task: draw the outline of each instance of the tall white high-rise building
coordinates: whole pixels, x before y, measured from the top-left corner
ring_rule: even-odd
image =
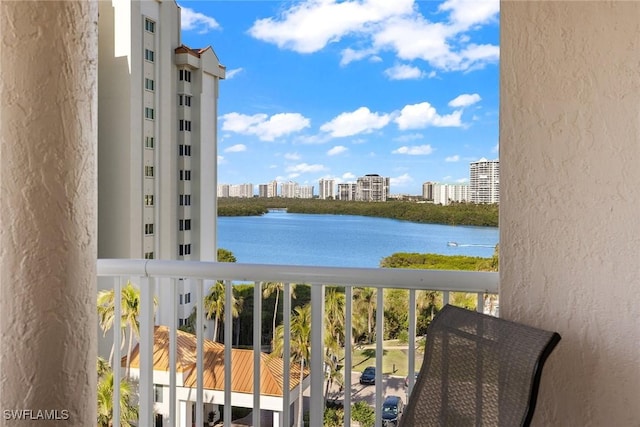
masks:
[[[356,194],[356,183],[339,183],[338,186],[338,200],[348,201],[355,200]]]
[[[319,199],[336,199],[335,186],[335,179],[319,179]]]
[[[229,186],[229,197],[248,198],[253,197],[254,193],[254,186],[250,182],[245,184],[235,184]]]
[[[289,181],[287,182],[283,182],[281,185],[280,196],[284,198],[295,198],[298,190],[299,184],[295,182]]]
[[[499,160],[488,160],[482,157],[480,160],[470,163],[470,188],[469,193],[470,201],[474,203],[499,203]]]
[[[444,206],[451,204],[453,202],[465,202],[469,201],[469,186],[464,184],[447,184],[433,183],[432,186],[433,202],[436,204],[440,204]]]
[[[314,197],[314,187],[309,185],[302,185],[298,187],[295,197],[300,198],[304,198],[308,199]]]
[[[390,178],[381,176],[376,174],[369,174],[362,177],[357,178],[356,187],[356,200],[361,201],[386,201],[389,194],[390,184]]]
[[[225,77],[225,71],[212,48],[192,49],[180,43],[180,10],[175,1],[112,1],[99,1],[98,156],[98,258],[146,258],[212,261],[216,259],[216,213],[217,105],[219,81]],[[179,290],[181,302],[178,315],[181,321],[190,314],[195,294],[188,284],[183,284]],[[160,310],[159,321],[166,324],[168,317]],[[159,295],[160,301],[171,296]]]

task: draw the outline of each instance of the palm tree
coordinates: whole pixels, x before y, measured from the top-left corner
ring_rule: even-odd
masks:
[[[225,286],[223,282],[217,281],[211,288],[209,292],[205,297],[204,304],[205,315],[207,320],[214,320],[213,338],[214,342],[218,340],[218,328],[225,311]],[[232,317],[237,318],[241,310],[243,302],[241,298],[236,298],[235,291],[231,285],[232,299]]]
[[[326,377],[325,396],[327,396],[330,387],[334,380],[340,380],[341,376],[337,368],[337,360],[339,349],[344,345],[344,338],[345,316],[344,312],[345,304],[345,294],[335,287],[328,287],[325,294],[325,358],[327,370]]]
[[[113,402],[114,380],[114,374],[106,360],[98,357],[97,410],[97,423],[98,427],[110,427],[113,423]],[[123,427],[131,427],[137,422],[138,416],[138,408],[130,403],[134,393],[134,389],[132,383],[123,378],[120,383],[120,399],[119,403],[120,409],[120,425]]]
[[[129,281],[121,290],[121,327],[129,330],[129,341],[127,354],[126,377],[129,377],[130,367],[130,356],[132,351],[134,334],[137,339],[139,335],[140,295],[140,290]],[[99,322],[105,336],[108,330],[110,330],[114,323],[115,311],[114,305],[115,299],[115,291],[112,289],[99,292],[97,299],[97,303]],[[113,343],[109,361],[110,365],[113,366],[113,354],[115,342]],[[157,300],[154,296],[154,312],[157,305]],[[122,338],[121,348],[125,338],[126,332]]]
[[[359,313],[365,315],[367,320],[367,338],[370,343],[373,342],[374,317],[376,305],[376,297],[377,293],[375,288],[356,288],[354,294],[355,310]]]
[[[296,307],[291,318],[290,336],[289,338],[290,342],[291,362],[299,362],[299,400],[298,427],[303,427],[303,407],[302,403],[303,395],[303,391],[304,367],[309,363],[311,352],[311,307],[309,303],[303,306]],[[282,324],[276,327],[276,338],[272,344],[273,351],[272,354],[282,358],[284,347],[284,327]]]
[[[276,322],[278,310],[279,296],[280,292],[284,290],[284,283],[280,282],[268,282],[263,284],[263,298],[268,299],[275,291],[275,298],[273,319],[272,328],[272,341],[275,341],[276,335],[275,337]],[[295,290],[295,284],[291,284],[291,298],[296,299]]]

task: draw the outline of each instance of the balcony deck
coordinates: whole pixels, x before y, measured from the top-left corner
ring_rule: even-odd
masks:
[[[323,426],[324,394],[324,292],[326,286],[343,286],[345,290],[345,355],[344,366],[351,366],[353,313],[352,308],[353,290],[361,286],[380,290],[395,288],[409,290],[409,337],[416,337],[416,291],[425,290],[443,291],[445,304],[451,292],[477,293],[478,309],[484,310],[485,294],[498,294],[498,273],[457,271],[363,268],[348,268],[179,261],[141,260],[98,260],[98,276],[102,278],[112,277],[108,281],[119,296],[122,285],[129,279],[140,287],[141,297],[139,355],[139,426],[154,426],[154,375],[160,375],[153,371],[154,333],[154,294],[161,288],[169,295],[173,295],[172,303],[160,301],[161,310],[169,310],[169,349],[169,414],[163,426],[184,426],[187,421],[179,415],[177,399],[180,389],[176,369],[178,336],[177,332],[178,280],[189,280],[196,285],[195,305],[197,309],[196,336],[204,336],[204,318],[203,301],[205,293],[214,281],[223,281],[229,290],[233,282],[260,284],[264,282],[281,282],[285,284],[306,284],[311,286],[311,359],[308,367],[310,372],[309,401],[309,420],[312,427]],[[204,403],[224,404],[224,426],[231,426],[232,383],[232,310],[224,310],[224,389],[216,397],[203,387],[205,371],[205,340],[196,339],[196,386],[193,392],[196,411],[194,425],[205,426]],[[253,408],[252,424],[260,425],[260,408],[265,409],[269,404],[261,394],[260,375],[253,376],[252,399],[249,406]],[[260,342],[262,325],[262,286],[254,286],[253,329],[253,342]],[[381,425],[380,409],[384,396],[384,383],[382,375],[382,358],[378,357],[376,361],[375,409],[377,426]],[[297,397],[291,390],[291,364],[283,363],[281,406],[287,409]],[[283,293],[284,333],[289,337],[291,329],[291,288],[285,285]],[[415,340],[408,340],[408,373],[415,370]],[[291,410],[282,410],[275,419],[281,426],[293,425]],[[115,342],[121,341],[119,304],[117,300],[113,333]],[[262,356],[260,345],[254,347],[253,354],[253,371],[259,371]],[[383,336],[383,310],[376,310],[376,336]],[[345,420],[350,420],[350,405],[354,401],[348,392],[344,394]],[[291,353],[290,340],[284,340],[283,360],[289,360]],[[344,390],[351,390],[351,375],[344,375]],[[114,426],[119,426],[119,406],[114,404]],[[384,292],[377,292],[377,306],[383,306]],[[382,340],[376,340],[376,354],[383,354]],[[120,360],[122,350],[114,345],[114,360]],[[226,306],[231,306],[231,292],[225,292]],[[116,368],[114,382],[119,383],[122,373]],[[413,387],[414,378],[410,374],[408,391]],[[117,386],[114,391],[114,403],[119,399]]]

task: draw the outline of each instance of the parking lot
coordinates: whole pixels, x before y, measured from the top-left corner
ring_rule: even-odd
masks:
[[[374,406],[375,402],[375,397],[376,385],[361,385],[359,382],[361,371],[353,371],[351,374],[351,388],[350,392],[352,404],[358,401],[362,400],[368,403],[369,405]],[[404,386],[404,377],[388,375],[383,375],[383,386],[384,394],[383,398],[389,395],[399,395],[406,404],[406,389]],[[335,385],[329,391],[328,399],[334,399],[339,402],[344,401],[344,391],[341,393]]]

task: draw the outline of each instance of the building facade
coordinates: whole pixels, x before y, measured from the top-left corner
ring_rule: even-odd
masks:
[[[356,196],[356,183],[342,183],[338,185],[338,200],[348,201],[355,200]]]
[[[180,9],[174,1],[99,1],[98,158],[98,257],[103,258],[140,258],[214,261],[217,250],[215,242],[216,196],[210,187],[216,182],[217,164],[217,105],[219,81],[225,77],[225,71],[212,48],[193,49],[181,44],[180,31]],[[182,300],[191,300],[189,286],[185,284],[179,291]],[[182,305],[178,317],[188,317],[193,304]],[[169,320],[160,312],[160,322]]]
[[[424,182],[422,186],[422,195],[423,199],[429,201],[433,201],[434,198],[433,193],[434,187],[434,183],[432,182]]]
[[[434,204],[440,204],[444,206],[451,204],[453,202],[460,203],[469,201],[469,186],[464,184],[448,184],[432,183],[432,199]]]
[[[381,176],[376,174],[370,174],[357,178],[355,200],[362,201],[369,201],[382,202],[386,201],[389,194],[390,184],[390,178]]]
[[[499,160],[488,160],[482,157],[480,160],[470,163],[470,194],[469,192],[470,201],[474,203],[499,203]]]
[[[336,199],[335,186],[335,179],[319,179],[319,199]]]

